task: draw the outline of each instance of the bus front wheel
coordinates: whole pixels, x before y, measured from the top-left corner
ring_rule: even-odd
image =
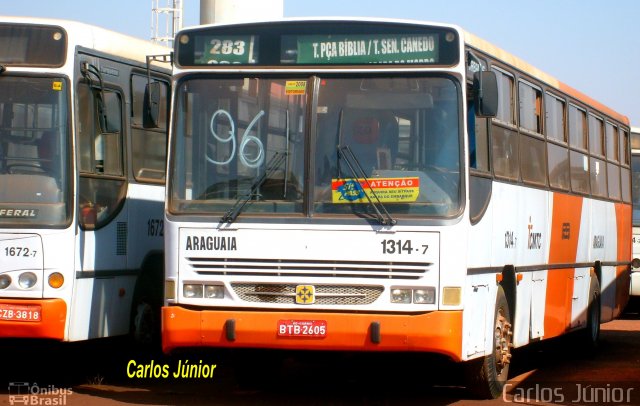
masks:
[[[497,293],[494,320],[494,327],[491,338],[492,342],[492,353],[478,359],[469,361],[465,364],[467,382],[467,386],[473,395],[486,399],[491,399],[499,397],[502,393],[508,378],[509,366],[511,361],[512,339],[513,332],[511,315],[503,288],[499,285]]]

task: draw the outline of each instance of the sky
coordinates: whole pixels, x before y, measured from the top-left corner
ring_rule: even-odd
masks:
[[[628,117],[632,126],[640,126],[640,80],[636,80],[640,71],[640,33],[638,29],[640,14],[640,1],[632,0],[433,0],[284,0],[284,17],[335,16],[384,17],[453,23],[500,47]],[[69,19],[97,25],[145,39],[151,38],[152,0],[104,0],[100,1],[60,0],[0,0],[0,15],[45,17]],[[200,0],[183,0],[183,27],[199,24]],[[167,0],[159,0],[160,5],[167,5]]]

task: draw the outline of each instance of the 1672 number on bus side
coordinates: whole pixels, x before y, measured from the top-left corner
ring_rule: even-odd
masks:
[[[381,241],[382,249],[382,254],[411,254],[415,252],[425,255],[429,247],[429,244],[422,244],[419,246],[415,246],[412,242],[412,240],[404,240],[400,239],[396,240],[390,239],[385,239]]]

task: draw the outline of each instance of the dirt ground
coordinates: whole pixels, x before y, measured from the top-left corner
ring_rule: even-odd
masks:
[[[640,303],[634,303],[622,318],[602,325],[600,347],[593,357],[578,353],[569,339],[552,340],[516,350],[511,370],[511,378],[503,397],[492,401],[474,401],[462,386],[459,366],[439,359],[413,354],[343,354],[254,351],[202,351],[166,357],[150,349],[132,349],[127,339],[105,340],[74,344],[46,343],[35,341],[0,342],[0,350],[4,355],[0,377],[0,405],[118,405],[122,404],[161,405],[246,405],[356,405],[492,404],[575,405],[640,405]],[[170,375],[183,364],[210,365],[208,377],[176,378]]]

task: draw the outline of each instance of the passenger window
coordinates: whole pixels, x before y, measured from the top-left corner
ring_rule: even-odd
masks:
[[[497,120],[508,124],[515,125],[515,112],[514,107],[515,101],[514,78],[509,74],[501,70],[494,67],[492,70],[496,73],[499,97],[499,104],[496,119]]]
[[[548,161],[549,183],[551,187],[567,190],[569,189],[570,183],[569,157],[567,148],[550,143],[547,144],[548,150]]]
[[[517,180],[519,176],[519,167],[518,163],[519,159],[518,136],[517,132],[504,128],[500,126],[494,125],[492,131],[492,158],[495,175],[501,177]]]
[[[557,97],[548,93],[545,96],[546,122],[546,134],[548,139],[564,143],[567,143],[567,138],[565,122],[565,114],[566,106],[564,101]]]
[[[606,166],[605,161],[592,157],[591,156],[590,163],[590,169],[591,191],[594,196],[607,197],[607,185]]]
[[[522,153],[527,155],[520,159],[522,177],[523,181],[540,185],[546,185],[545,144],[544,140],[533,137],[522,135],[521,138],[521,147]]]
[[[589,159],[585,154],[574,151],[570,151],[570,162],[571,184],[571,189],[575,192],[586,194],[590,193],[589,163]]]
[[[570,147],[577,148],[583,150],[587,150],[588,146],[587,120],[586,111],[573,105],[569,105],[569,127]]]
[[[619,160],[619,137],[618,128],[608,122],[606,124],[606,155],[608,160],[618,162]]]
[[[590,114],[589,117],[589,148],[592,155],[604,156],[605,147],[603,122],[602,119]]]
[[[542,94],[540,90],[524,82],[519,82],[519,111],[520,127],[524,129],[538,134],[542,134]]]
[[[610,198],[616,200],[620,200],[621,198],[620,170],[619,166],[611,163],[607,163],[608,187],[608,193]]]
[[[621,164],[629,166],[628,165],[630,164],[629,159],[629,133],[625,130],[621,130],[620,154],[620,160]]]

